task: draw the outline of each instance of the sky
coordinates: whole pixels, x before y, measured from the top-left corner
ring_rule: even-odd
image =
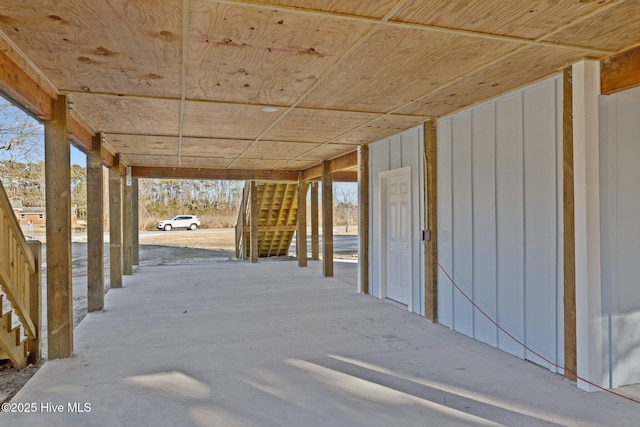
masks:
[[[84,167],[86,167],[86,155],[72,145],[71,146],[71,165],[78,165]]]

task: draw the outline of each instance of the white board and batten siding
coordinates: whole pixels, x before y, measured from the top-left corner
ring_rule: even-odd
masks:
[[[375,142],[369,146],[370,190],[370,233],[369,237],[370,291],[373,296],[380,298],[387,295],[381,295],[381,276],[379,267],[381,254],[382,236],[380,232],[381,226],[381,183],[380,176],[392,175],[394,170],[408,167],[410,172],[411,209],[410,218],[411,273],[411,299],[408,307],[416,314],[424,315],[424,254],[421,238],[424,220],[424,192],[423,175],[424,129],[422,125],[389,138]]]
[[[602,285],[603,326],[604,370],[609,388],[640,382],[640,268],[640,162],[640,87],[609,96],[601,96],[599,100],[600,132],[600,177]]]
[[[502,327],[533,350],[556,364],[563,365],[564,353],[563,313],[562,180],[562,78],[558,76],[441,119],[437,123],[438,153],[438,238],[439,260],[465,294]],[[524,348],[497,328],[457,290],[443,273],[438,274],[438,319],[441,324],[522,358],[527,359],[555,371],[561,371]]]

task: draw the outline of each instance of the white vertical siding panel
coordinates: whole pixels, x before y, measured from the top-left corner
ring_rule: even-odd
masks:
[[[378,175],[380,171],[384,171],[389,169],[389,140],[384,140],[370,145],[370,233],[369,264],[371,267],[370,272],[370,291],[373,296],[380,297],[379,292],[380,280],[378,267],[379,262],[381,242],[379,230],[380,224],[380,216],[379,214],[380,204]]]
[[[610,280],[603,281],[604,291],[610,293],[611,305],[611,381],[613,387],[640,382],[640,303],[640,287],[637,282],[640,275],[640,220],[640,198],[637,193],[640,186],[640,145],[637,140],[640,132],[640,88],[618,94],[614,99],[615,107],[612,112],[614,120],[609,154],[613,164],[609,171],[610,187],[612,193],[609,197],[611,203],[605,207],[609,212],[611,250],[610,259],[611,271]]]
[[[616,246],[613,237],[616,233],[614,217],[616,216],[615,175],[611,173],[616,170],[615,159],[615,147],[616,143],[615,124],[616,112],[615,114],[616,100],[615,96],[599,97],[599,129],[601,142],[599,152],[599,157],[601,177],[600,183],[601,221],[601,268],[603,281],[602,302],[605,325],[603,329],[603,363],[605,367],[606,377],[603,382],[611,387],[612,361],[616,357],[611,355],[613,339],[611,335],[615,333],[611,328],[611,313],[614,306],[612,302],[612,294],[617,285],[617,272],[611,265],[616,258]]]
[[[496,110],[496,181],[497,255],[498,323],[519,340],[524,340],[524,219],[523,176],[522,93],[517,93],[497,101]],[[498,348],[524,358],[524,349],[500,331],[498,337]]]
[[[401,134],[395,135],[389,138],[389,165],[388,170],[396,169],[402,167],[402,136]]]
[[[524,295],[525,307],[525,331],[526,343],[531,349],[545,358],[553,361],[556,357],[556,303],[556,167],[555,86],[554,82],[549,82],[523,91],[524,121],[524,171],[525,263],[524,267],[525,279]],[[550,369],[553,367],[531,352],[526,351],[525,358]]]
[[[495,179],[495,103],[486,103],[473,110],[472,123],[473,145],[473,247],[474,299],[478,306],[493,319],[496,319],[497,312],[496,265],[496,212]],[[497,346],[497,328],[479,310],[474,310],[474,337],[493,346]]]
[[[438,121],[437,128],[437,154],[438,158],[437,179],[438,204],[437,208],[438,222],[438,260],[443,269],[451,274],[453,265],[453,249],[452,190],[452,117],[447,117]],[[438,273],[438,322],[453,329],[453,300],[454,288],[445,274],[439,268]]]
[[[472,171],[471,116],[470,111],[466,111],[453,116],[452,139],[452,152],[453,232],[453,278],[461,290],[469,297],[473,298],[473,238],[472,215],[473,210],[472,197]],[[455,292],[453,305],[454,317],[454,329],[469,336],[473,335],[473,308],[469,301],[459,292]]]
[[[419,230],[422,230],[421,203],[422,199],[421,194],[423,190],[423,181],[421,178],[422,148],[422,140],[423,128],[419,127],[401,134],[402,142],[402,156],[401,163],[402,167],[411,166],[411,193],[412,206],[411,221],[413,233],[411,234],[412,260],[412,303],[413,311],[421,314],[423,313],[422,306],[424,305],[423,290],[423,281],[421,280],[422,248]]]

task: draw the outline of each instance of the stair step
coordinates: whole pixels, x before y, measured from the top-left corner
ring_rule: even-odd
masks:
[[[12,327],[12,314],[10,311],[3,313],[1,318],[0,321],[2,325],[3,328],[7,331],[11,331]]]
[[[13,326],[9,331],[9,334],[13,334],[15,339],[15,344],[16,346],[20,346],[22,342],[21,327],[20,325],[15,325],[17,326]]]

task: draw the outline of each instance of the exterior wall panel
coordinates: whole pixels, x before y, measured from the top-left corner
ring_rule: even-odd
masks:
[[[558,111],[562,112],[562,97],[557,94],[559,76],[442,119],[438,122],[438,169],[439,255],[444,268],[451,268],[454,280],[480,307],[511,334],[554,363],[560,362],[562,340],[559,310],[563,277],[557,273],[563,261],[557,237],[561,231],[562,205],[558,203],[561,160],[559,156],[562,141],[558,128]],[[506,335],[462,297],[441,273],[439,283],[440,322],[458,331],[518,356],[555,370],[552,366],[530,353]]]
[[[472,131],[474,143],[472,153],[473,173],[472,177],[473,189],[473,269],[475,277],[474,284],[474,300],[495,320],[497,313],[497,284],[496,261],[496,219],[495,144],[496,140],[495,131],[495,104],[485,104],[473,111],[472,122]],[[497,328],[484,316],[474,309],[474,337],[493,346],[497,346]]]
[[[449,272],[453,272],[453,243],[452,238],[453,234],[452,205],[452,174],[453,170],[452,163],[452,118],[448,117],[438,121],[437,128],[437,160],[438,164],[437,175],[437,187],[438,243],[438,260],[443,269]],[[455,291],[448,278],[440,268],[438,274],[438,322],[453,329],[453,297]]]
[[[640,89],[634,89],[600,99],[601,141],[601,188],[602,286],[603,316],[608,324],[603,328],[605,347],[605,369],[608,373],[610,386],[615,387],[640,382],[640,288],[637,281],[640,276],[640,220],[640,198],[637,193],[640,186],[640,145],[637,140],[640,133]]]

